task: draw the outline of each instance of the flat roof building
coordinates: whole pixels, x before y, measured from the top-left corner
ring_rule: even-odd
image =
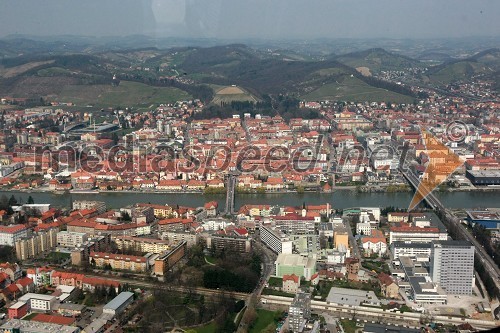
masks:
[[[304,277],[308,282],[316,272],[316,262],[314,259],[296,254],[286,254],[280,253],[277,258],[275,262],[276,276],[281,277],[285,275],[289,275],[294,274],[300,277]]]
[[[500,209],[489,209],[485,210],[467,210],[467,219],[468,223],[472,225],[479,224],[487,229],[493,229],[500,230]]]
[[[368,291],[352,289],[344,288],[332,287],[327,297],[326,301],[329,303],[334,303],[342,305],[357,306],[364,304],[378,306],[380,305],[380,301],[373,291]]]
[[[4,333],[69,333],[78,333],[82,331],[79,327],[62,325],[48,323],[15,319],[11,319],[0,326],[0,331]]]

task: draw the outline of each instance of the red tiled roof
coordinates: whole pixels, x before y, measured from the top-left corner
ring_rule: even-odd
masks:
[[[0,233],[10,233],[10,234],[14,233],[27,229],[27,227],[26,226],[22,224],[17,224],[19,225],[0,226]]]
[[[4,291],[8,291],[10,293],[16,293],[20,292],[20,291],[16,284],[11,284],[5,288]]]
[[[33,280],[32,279],[28,277],[23,277],[25,278],[18,279],[16,282],[16,284],[19,284],[24,287],[28,286],[32,284],[33,284]]]
[[[74,323],[76,319],[72,317],[68,317],[56,315],[52,315],[41,313],[39,313],[34,316],[31,320],[33,321],[49,323],[61,325],[65,325],[69,326],[73,324]]]
[[[388,286],[394,283],[394,281],[392,279],[389,275],[384,273],[380,273],[378,276],[378,278],[380,281],[382,283],[387,286]]]
[[[82,281],[84,284],[88,284],[94,286],[111,286],[117,288],[120,284],[119,282],[114,280],[97,278],[89,277],[83,277]]]
[[[299,277],[297,275],[293,274],[289,275],[283,275],[283,282],[290,280],[296,283],[299,283]]]

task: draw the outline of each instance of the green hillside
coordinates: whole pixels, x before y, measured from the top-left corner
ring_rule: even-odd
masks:
[[[496,74],[500,69],[500,49],[490,49],[482,52],[478,53],[473,56],[466,59],[445,63],[430,69],[428,76],[431,82],[438,85],[446,85],[458,80],[467,80],[476,75],[485,75],[490,76],[498,82],[498,75]]]
[[[384,49],[376,48],[363,51],[351,53],[334,57],[334,59],[348,66],[355,68],[365,67],[369,69],[371,73],[376,73],[381,71],[396,70],[404,70],[405,68],[416,67],[425,67],[420,61],[408,57],[385,51]]]
[[[114,107],[119,106],[126,107],[146,107],[163,103],[168,103],[191,98],[187,93],[179,89],[171,87],[155,87],[146,85],[141,83],[122,81],[119,86],[115,87],[108,85],[70,85],[65,87],[55,99],[61,102],[72,102],[78,105],[92,105],[98,107]]]
[[[319,88],[301,97],[308,101],[329,100],[337,100],[357,102],[373,101],[384,102],[389,101],[397,103],[409,103],[413,102],[414,98],[409,96],[400,94],[380,88],[376,88],[369,85],[357,78],[356,77],[344,76],[345,77],[337,82],[326,84]]]

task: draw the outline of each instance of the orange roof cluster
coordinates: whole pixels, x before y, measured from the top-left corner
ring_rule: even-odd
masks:
[[[19,225],[12,225],[4,226],[0,226],[0,233],[9,233],[11,234],[16,233],[20,231],[28,229],[26,225],[22,224],[17,224]]]

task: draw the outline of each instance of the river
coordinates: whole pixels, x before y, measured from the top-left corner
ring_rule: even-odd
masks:
[[[413,196],[413,192],[387,193],[359,193],[347,190],[340,190],[332,193],[324,193],[312,192],[300,194],[296,193],[272,194],[238,194],[235,199],[235,208],[237,209],[244,204],[263,204],[299,206],[303,204],[320,204],[329,202],[334,208],[365,207],[380,207],[393,206],[401,208],[407,208]],[[9,197],[13,195],[23,203],[27,202],[30,194],[36,203],[49,203],[56,207],[70,207],[72,200],[97,200],[106,202],[108,208],[118,208],[137,203],[147,203],[175,205],[195,207],[202,206],[206,201],[216,200],[221,208],[225,206],[225,195],[208,195],[188,193],[140,193],[135,192],[123,193],[75,194],[57,194],[46,192],[26,192],[2,191],[0,194]],[[490,192],[448,192],[436,193],[438,197],[446,208],[456,208],[500,207],[500,191],[492,191]]]

